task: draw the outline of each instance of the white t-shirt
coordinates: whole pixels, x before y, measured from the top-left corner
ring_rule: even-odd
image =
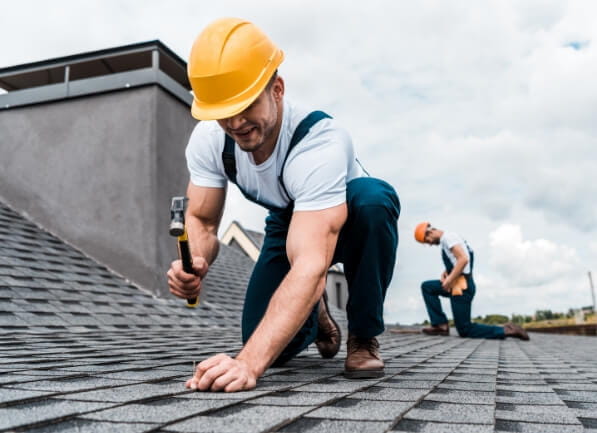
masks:
[[[470,257],[468,244],[466,242],[461,236],[456,233],[452,232],[444,232],[440,239],[440,245],[442,249],[447,255],[453,265],[455,265],[457,261],[456,256],[452,253],[451,248],[456,245],[460,245],[464,252],[468,261],[467,265],[465,267],[462,272],[468,275],[471,271],[470,264]]]
[[[346,185],[351,179],[367,176],[357,159],[350,135],[336,124],[336,120],[327,118],[321,120],[311,127],[310,131],[295,147],[290,153],[284,169],[283,181],[291,199],[295,201],[294,211],[320,210],[336,206],[346,201]],[[258,165],[254,161],[251,153],[243,151],[235,144],[235,156],[237,171],[237,183],[252,197],[264,203],[281,208],[287,207],[289,200],[278,180],[291,138],[297,125],[312,111],[297,107],[285,101],[281,129],[274,151],[267,160]],[[225,187],[228,179],[225,173],[222,156],[226,136],[216,121],[202,121],[197,124],[192,133],[186,149],[186,157],[191,181],[194,185],[206,187]]]

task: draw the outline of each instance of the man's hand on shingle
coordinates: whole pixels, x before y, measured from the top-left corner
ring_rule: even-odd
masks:
[[[185,383],[186,388],[203,391],[218,391],[233,392],[253,389],[256,385],[257,378],[249,366],[245,361],[232,358],[224,354],[219,354],[208,359],[202,362],[198,365],[194,376]]]

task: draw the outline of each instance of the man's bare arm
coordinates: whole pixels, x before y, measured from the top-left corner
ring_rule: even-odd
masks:
[[[446,277],[442,282],[442,286],[445,290],[449,290],[453,284],[460,275],[468,263],[468,260],[463,248],[459,245],[455,245],[449,250],[453,253],[457,260],[452,270]]]
[[[224,209],[226,189],[222,188],[199,187],[190,182],[186,192],[189,199],[185,220],[187,227],[192,256],[196,256],[203,257],[210,265],[214,261],[219,250],[219,242],[217,237],[217,233]]]
[[[201,281],[206,274],[210,265],[216,258],[219,248],[217,233],[223,211],[226,192],[224,188],[210,188],[197,186],[189,182],[187,193],[189,200],[185,220],[193,262],[193,274],[184,273],[180,260],[175,260],[167,273],[170,292],[176,296],[185,299],[196,297],[199,293],[201,286]]]
[[[254,388],[257,379],[276,359],[302,326],[325,289],[326,274],[332,260],[339,233],[347,217],[347,206],[343,204],[326,210],[295,212],[290,225],[287,240],[287,252],[291,266],[290,271],[274,294],[263,318],[244,347],[235,359],[222,355],[210,358],[200,364],[194,377],[187,382],[187,387],[215,391],[219,390],[234,391]]]

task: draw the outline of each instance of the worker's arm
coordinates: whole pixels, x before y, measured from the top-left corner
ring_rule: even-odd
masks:
[[[461,245],[456,245],[449,249],[453,253],[457,260],[452,270],[445,278],[442,282],[443,289],[449,291],[456,280],[462,273],[462,272],[468,263],[468,259]]]
[[[189,182],[187,193],[189,199],[185,221],[185,225],[189,239],[191,254],[193,261],[193,274],[185,273],[182,269],[182,264],[180,260],[175,260],[167,273],[170,292],[176,296],[185,299],[197,297],[201,288],[201,282],[208,270],[209,265],[215,260],[219,249],[219,244],[217,233],[224,207],[226,190],[222,188],[200,187]]]
[[[257,380],[274,361],[297,333],[324,292],[327,272],[333,257],[339,233],[347,217],[346,203],[335,207],[319,211],[298,211],[293,214],[287,238],[287,253],[291,268],[269,302],[265,315],[244,347],[234,359],[222,354],[213,357],[199,364],[195,374],[185,385],[189,388],[214,391],[223,390],[230,392],[254,388]]]

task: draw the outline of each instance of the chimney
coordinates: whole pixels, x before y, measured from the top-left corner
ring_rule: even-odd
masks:
[[[0,69],[0,86],[7,92],[0,95],[0,199],[42,226],[128,279],[160,296],[168,294],[165,273],[176,254],[175,239],[168,235],[170,197],[185,194],[188,177],[184,156],[185,145],[196,122],[188,111],[193,98],[186,76],[186,63],[161,42],[157,40]]]

